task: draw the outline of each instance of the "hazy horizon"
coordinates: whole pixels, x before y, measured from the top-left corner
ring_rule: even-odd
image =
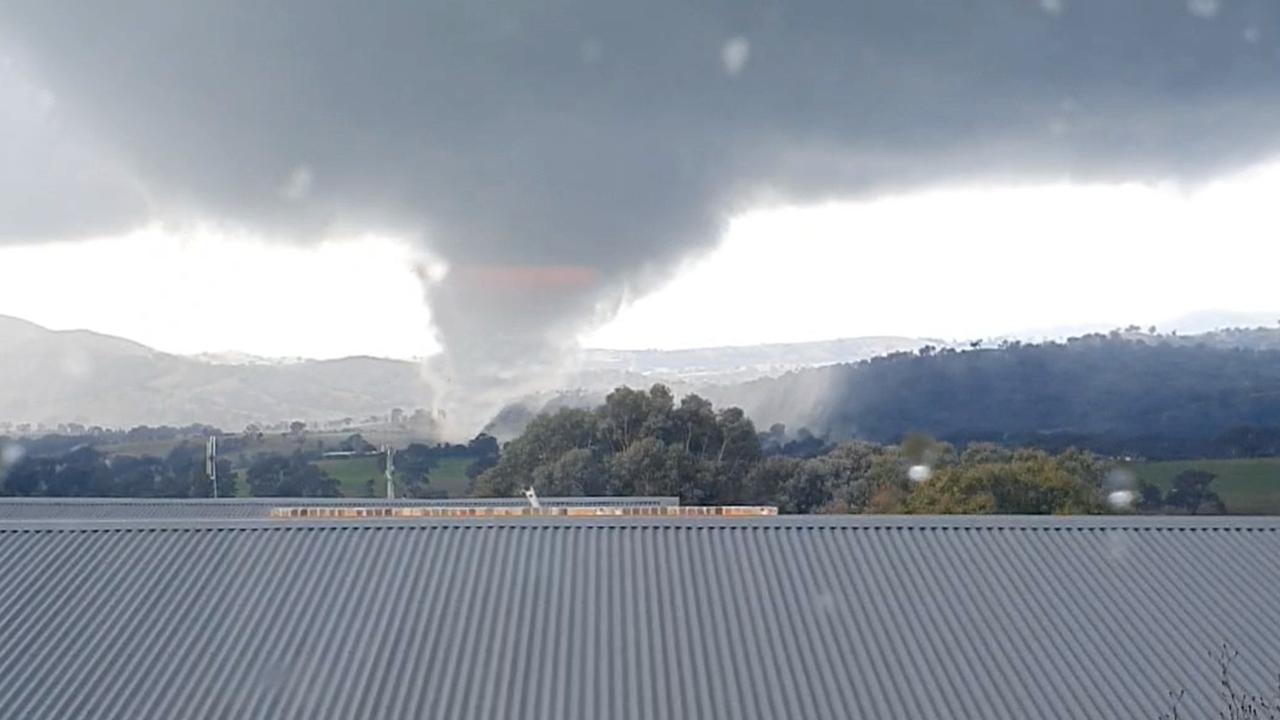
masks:
[[[1161,322],[1145,325],[1127,322],[1103,323],[1082,323],[1052,327],[1029,327],[983,337],[937,337],[888,334],[866,335],[846,335],[797,340],[788,340],[716,345],[614,347],[579,345],[577,349],[583,352],[624,353],[673,353],[741,349],[775,346],[811,345],[883,338],[964,345],[980,340],[987,344],[1006,339],[1016,339],[1031,342],[1059,341],[1086,334],[1099,333],[1136,326],[1145,331],[1152,327],[1162,334],[1170,332],[1191,335],[1233,328],[1273,328],[1280,319],[1280,311],[1245,313],[1223,310],[1205,309]],[[0,317],[31,323],[53,332],[87,332],[118,338],[143,345],[157,351],[184,357],[233,364],[240,360],[287,361],[318,361],[365,357],[415,362],[427,361],[431,355],[409,356],[386,355],[364,352],[325,356],[289,355],[268,355],[250,352],[235,347],[189,352],[176,352],[157,347],[135,338],[81,325],[56,327],[7,313],[0,313]]]

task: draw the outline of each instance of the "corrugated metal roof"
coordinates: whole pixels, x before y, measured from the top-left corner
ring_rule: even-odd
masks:
[[[1253,518],[777,518],[715,520],[538,518],[357,523],[324,521],[5,523],[0,526],[0,710],[5,717],[592,718],[1153,718],[1166,707],[1167,691],[1187,687],[1182,716],[1209,715],[1217,670],[1208,655],[1225,641],[1241,650],[1234,677],[1260,691],[1272,685],[1280,662],[1280,522]]]
[[[396,500],[361,498],[273,498],[183,499],[89,498],[26,498],[0,497],[0,521],[25,520],[166,519],[267,518],[275,507],[306,506],[379,507],[383,506],[412,507],[424,506],[439,507],[489,506],[520,507],[529,505],[527,499],[522,496],[509,498],[404,499]],[[551,497],[539,499],[544,505],[552,507],[583,506],[628,507],[679,506],[679,499],[674,497]]]

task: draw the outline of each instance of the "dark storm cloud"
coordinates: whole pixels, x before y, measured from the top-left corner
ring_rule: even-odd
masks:
[[[144,195],[108,150],[89,135],[69,125],[54,93],[27,80],[13,58],[5,55],[0,45],[0,242],[9,239],[35,240],[63,238],[127,230],[147,208]]]
[[[1061,177],[1192,180],[1273,152],[1280,137],[1280,5],[1270,0],[1026,0],[885,0],[881,2],[770,3],[389,1],[123,0],[109,3],[9,0],[0,7],[0,39],[58,99],[59,113],[105,148],[103,155],[86,154],[87,174],[45,173],[29,144],[16,161],[49,187],[18,212],[0,215],[0,236],[12,240],[85,231],[96,215],[106,228],[151,217],[210,217],[253,226],[270,236],[299,239],[341,229],[375,229],[417,236],[459,270],[429,291],[438,325],[460,373],[488,372],[499,347],[534,363],[625,287],[662,272],[675,257],[714,242],[725,217],[758,201],[822,199],[964,179]],[[0,171],[5,204],[27,192],[23,174]],[[538,282],[558,274],[526,268],[564,268],[575,282]],[[526,279],[497,292],[510,276]]]

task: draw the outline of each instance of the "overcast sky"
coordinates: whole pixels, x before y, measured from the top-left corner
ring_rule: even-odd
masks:
[[[420,355],[443,349],[433,370],[446,388],[516,393],[555,368],[573,344],[666,348],[890,333],[963,338],[1062,325],[1158,322],[1194,309],[1274,310],[1266,272],[1276,261],[1275,162],[1280,146],[1280,5],[1271,0],[874,0],[676,2],[316,0],[79,3],[67,0],[8,0],[0,6],[0,310],[57,327],[86,326],[179,352],[230,349],[273,355]]]

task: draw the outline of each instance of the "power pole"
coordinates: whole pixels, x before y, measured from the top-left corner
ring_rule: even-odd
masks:
[[[212,435],[208,438],[206,452],[206,474],[210,478],[212,485],[212,495],[216,500],[219,496],[217,480],[217,437]]]
[[[386,499],[394,499],[394,486],[393,482],[394,462],[394,451],[391,445],[385,445],[384,448],[386,459],[385,463]]]

